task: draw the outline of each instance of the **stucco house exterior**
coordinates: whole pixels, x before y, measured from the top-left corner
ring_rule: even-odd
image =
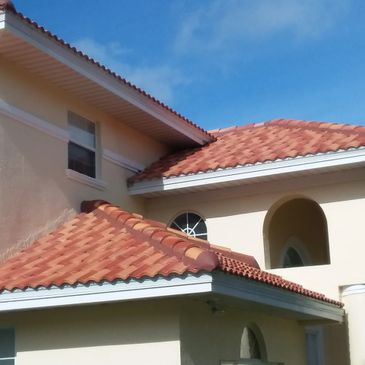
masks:
[[[365,127],[284,119],[211,131],[206,131],[145,92],[77,50],[17,11],[10,1],[0,0],[0,364],[117,364],[128,362],[136,364],[227,365],[249,364],[322,365],[361,365],[365,360],[364,325],[363,211],[365,207]]]

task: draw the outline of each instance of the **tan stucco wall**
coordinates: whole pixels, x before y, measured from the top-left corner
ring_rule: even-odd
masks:
[[[127,195],[126,179],[134,173],[101,158],[101,179],[108,185],[103,191],[68,178],[65,172],[67,165],[67,143],[20,122],[0,114],[0,254],[7,250],[10,246],[19,245],[56,226],[67,217],[79,211],[80,201],[87,199],[105,199],[121,206],[125,209],[143,213],[143,200]],[[142,164],[149,164],[168,151],[165,146],[137,132],[90,105],[85,104],[51,85],[30,75],[15,65],[11,65],[0,56],[0,99],[13,106],[66,130],[68,111],[72,111],[98,123],[102,147]]]
[[[15,327],[16,339],[16,365],[78,365],[82,364],[95,365],[106,364],[111,365],[130,364],[143,365],[180,364],[179,318],[176,309],[169,304],[154,302],[127,303],[63,309],[46,310],[8,315],[4,314],[0,315],[0,325],[10,325]]]
[[[241,337],[245,325],[254,323],[259,329],[265,342],[268,361],[279,362],[288,365],[306,365],[305,334],[304,327],[292,319],[285,319],[268,314],[258,313],[251,310],[241,310],[227,307],[222,315],[213,315],[208,304],[202,303],[192,305],[187,303],[182,314],[181,325],[181,347],[182,365],[219,365],[221,360],[239,360]]]
[[[317,186],[293,188],[296,184],[292,182],[269,183],[262,186],[235,188],[219,191],[203,192],[153,198],[146,201],[146,214],[152,218],[168,223],[176,213],[191,210],[198,212],[206,219],[209,241],[216,244],[226,246],[236,251],[245,253],[254,256],[263,269],[267,268],[265,264],[264,233],[263,235],[265,218],[270,208],[279,201],[292,197],[306,197],[315,201],[320,205],[327,219],[330,251],[330,265],[319,265],[306,267],[271,270],[289,279],[301,283],[308,288],[322,292],[334,298],[339,298],[338,286],[342,285],[363,282],[364,278],[363,266],[363,255],[357,253],[364,253],[363,224],[363,213],[365,209],[365,176],[359,180],[335,183],[335,177],[325,179],[333,184],[323,183]]]

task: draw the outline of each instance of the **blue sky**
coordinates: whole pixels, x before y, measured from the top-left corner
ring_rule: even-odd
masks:
[[[14,0],[17,9],[69,42],[160,99],[205,128],[209,129],[262,121],[280,117],[365,124],[365,1],[359,0],[139,0]]]

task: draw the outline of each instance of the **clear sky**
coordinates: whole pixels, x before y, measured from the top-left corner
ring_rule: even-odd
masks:
[[[365,124],[365,1],[360,0],[14,0],[17,9],[88,54],[144,89],[205,128],[209,129],[262,121],[280,117]]]

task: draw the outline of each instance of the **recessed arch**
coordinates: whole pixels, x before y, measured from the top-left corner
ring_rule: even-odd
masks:
[[[265,218],[263,230],[265,253],[266,268],[273,268],[303,266],[326,264],[330,264],[327,222],[324,212],[317,202],[304,196],[298,195],[296,196],[286,197],[274,204],[269,210]],[[293,266],[289,265],[288,255],[291,255]],[[286,257],[286,265],[283,265]]]
[[[259,360],[266,361],[267,359],[266,347],[265,343],[264,338],[258,326],[254,323],[250,323],[245,325],[243,329],[241,337],[240,350],[240,359],[245,360]]]

